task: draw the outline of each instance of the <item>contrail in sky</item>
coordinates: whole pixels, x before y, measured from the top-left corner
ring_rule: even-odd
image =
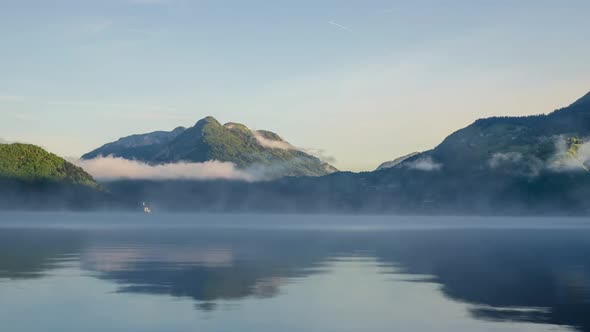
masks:
[[[337,23],[333,21],[332,21],[327,22],[331,25],[341,29],[349,32],[353,32],[354,31],[350,28]]]

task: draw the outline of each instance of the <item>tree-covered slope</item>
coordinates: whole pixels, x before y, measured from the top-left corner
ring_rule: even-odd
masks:
[[[0,177],[7,178],[25,180],[42,180],[71,183],[95,187],[98,186],[92,177],[82,169],[54,154],[50,153],[35,145],[23,144],[14,143],[16,144],[0,144]]]
[[[583,98],[570,106],[547,115],[522,117],[483,119],[451,135],[433,150],[413,156],[393,167],[362,173],[340,172],[320,177],[285,178],[264,182],[203,181],[122,181],[109,183],[108,187],[115,193],[150,202],[164,210],[309,212],[318,211],[365,213],[456,214],[505,215],[527,214],[590,215],[590,172],[582,165],[590,159],[590,120],[590,103]],[[564,163],[572,167],[555,167]]]
[[[211,116],[198,121],[193,127],[183,130],[176,130],[175,135],[169,135],[166,140],[152,140],[145,144],[120,144],[120,142],[127,142],[134,138],[141,138],[140,142],[146,142],[145,138],[154,134],[134,135],[106,145],[83,156],[82,159],[90,159],[100,156],[112,156],[141,161],[152,164],[161,164],[181,162],[202,162],[214,160],[234,163],[240,168],[264,168],[266,173],[272,177],[289,176],[318,176],[327,174],[337,171],[334,167],[309,154],[295,148],[276,134],[268,131],[254,131],[241,124],[235,123],[229,123],[222,125]]]
[[[133,209],[138,208],[138,203],[131,198],[114,195],[103,187],[97,184],[91,176],[82,169],[53,154],[48,152],[37,146],[26,144],[0,144],[0,210],[86,210],[109,209]]]
[[[527,172],[531,174],[537,173],[548,167],[559,158],[569,157],[564,152],[576,142],[586,142],[590,136],[590,93],[569,106],[555,111],[546,115],[541,115],[518,117],[494,117],[476,120],[473,124],[450,135],[439,145],[434,149],[406,160],[397,167],[408,166],[417,161],[426,159],[441,166],[449,171],[469,171],[482,170]]]

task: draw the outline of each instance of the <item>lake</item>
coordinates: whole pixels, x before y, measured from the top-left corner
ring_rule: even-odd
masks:
[[[277,215],[171,215],[36,213],[0,213],[0,320],[3,331],[168,331],[338,331],[590,331],[590,221],[573,218],[507,218]]]

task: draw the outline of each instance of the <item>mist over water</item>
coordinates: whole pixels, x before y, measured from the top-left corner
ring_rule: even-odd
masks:
[[[0,322],[11,331],[136,331],[140,330],[161,331],[362,331],[552,331],[567,330],[590,331],[590,225],[582,218],[453,218],[286,215],[171,215],[39,213],[0,214]]]

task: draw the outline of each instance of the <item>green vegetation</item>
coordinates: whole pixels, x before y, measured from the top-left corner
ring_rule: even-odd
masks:
[[[567,152],[568,156],[572,157],[573,158],[577,158],[578,152],[580,147],[583,143],[584,142],[580,139],[576,137],[572,137],[568,139],[568,148]]]
[[[337,171],[335,168],[319,159],[291,146],[278,135],[272,132],[263,130],[254,132],[241,123],[228,123],[222,126],[214,117],[207,117],[197,122],[192,128],[186,129],[176,135],[168,135],[169,141],[151,139],[150,134],[131,136],[106,145],[83,156],[84,160],[102,156],[114,155],[113,156],[142,161],[152,164],[158,164],[180,162],[202,162],[214,160],[233,163],[240,168],[259,167],[264,169],[265,174],[272,178],[284,176],[320,176]],[[260,139],[264,140],[267,144],[260,143]],[[145,144],[146,141],[156,143],[152,144]],[[141,136],[140,142],[136,139]]]
[[[584,164],[584,160],[580,159],[579,155],[578,155],[580,147],[584,142],[580,139],[576,137],[570,137],[567,142],[568,146],[567,153],[567,155],[576,161],[585,171],[590,172],[590,169]]]
[[[82,169],[53,154],[48,152],[37,146],[26,144],[0,144],[0,177],[24,180],[44,180],[65,182],[93,187],[97,187],[97,184],[91,176]]]
[[[587,95],[568,107],[557,110],[549,114],[519,117],[494,117],[477,120],[471,125],[456,132],[449,136],[438,146],[433,150],[426,153],[435,161],[443,164],[446,169],[464,172],[486,169],[494,156],[511,154],[517,156],[522,167],[533,167],[538,169],[540,165],[549,163],[557,154],[557,142],[563,137],[568,138],[569,156],[576,157],[582,141],[579,137],[586,137],[590,135],[590,105],[587,101],[590,97]],[[497,167],[496,170],[510,170],[515,165],[508,165],[507,168]]]
[[[0,209],[17,206],[39,208],[108,208],[115,206],[137,209],[137,202],[146,201],[160,210],[311,212],[318,211],[366,213],[471,214],[487,215],[492,214],[590,214],[590,175],[571,166],[570,156],[581,160],[586,157],[582,147],[590,133],[590,96],[565,108],[546,115],[526,117],[499,117],[479,120],[449,136],[435,149],[412,156],[395,166],[374,172],[357,173],[341,172],[319,177],[287,177],[270,181],[253,182],[220,180],[204,181],[148,181],[123,180],[105,183],[109,191],[99,191],[87,186],[73,186],[40,181],[0,182]],[[112,154],[121,157],[140,160],[153,164],[183,161],[201,162],[212,160],[232,162],[242,168],[255,168],[259,165],[274,171],[276,175],[318,175],[330,173],[329,165],[316,158],[294,148],[274,133],[263,131],[254,132],[243,125],[234,123],[222,125],[209,116],[188,129],[180,128],[173,132],[159,132],[123,138],[91,153],[95,156]],[[80,169],[36,147],[21,145],[3,146],[0,151],[2,175],[23,178],[39,178],[68,179],[72,182],[92,181]],[[441,167],[427,167],[430,162]]]

